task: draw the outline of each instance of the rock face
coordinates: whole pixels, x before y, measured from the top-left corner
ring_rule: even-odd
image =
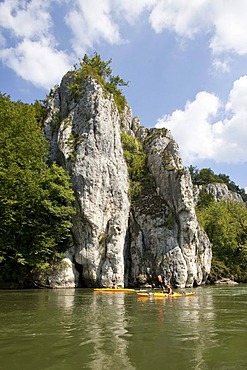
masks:
[[[158,274],[163,274],[166,281],[178,287],[190,286],[204,283],[210,270],[211,262],[211,247],[208,239],[199,226],[196,218],[192,185],[189,173],[183,166],[176,143],[168,130],[148,129],[141,127],[137,119],[132,119],[131,109],[127,106],[123,113],[119,113],[112,95],[106,94],[95,80],[89,78],[82,83],[80,97],[76,99],[68,87],[74,76],[69,72],[63,79],[60,86],[55,86],[48,99],[49,113],[44,126],[44,133],[50,144],[51,151],[50,160],[59,162],[69,171],[76,197],[77,214],[73,222],[73,240],[67,256],[72,262],[71,271],[75,266],[81,278],[75,277],[75,286],[110,286],[115,279],[120,286],[133,285],[155,281]],[[121,140],[121,132],[125,132],[129,135],[138,138],[142,143],[147,156],[148,175],[152,178],[153,184],[152,188],[144,189],[135,201],[130,202],[128,193],[129,189],[128,171],[124,156]]]
[[[210,183],[212,184],[196,186],[195,185],[194,190],[195,202],[197,202],[200,191],[203,190],[213,195],[215,200],[218,201],[225,201],[229,200],[232,201],[236,201],[240,203],[244,203],[244,202],[240,194],[237,193],[229,190],[226,184],[222,183]]]
[[[120,133],[120,118],[113,98],[105,98],[102,89],[94,80],[89,78],[82,87],[82,94],[80,99],[75,102],[68,87],[70,80],[70,75],[64,77],[60,87],[56,87],[50,97],[50,113],[44,129],[45,134],[51,143],[51,160],[57,160],[69,170],[76,197],[78,211],[73,223],[73,246],[69,252],[69,256],[80,268],[84,286],[109,285],[113,278],[118,280],[118,285],[124,285],[124,242],[128,224],[129,205],[128,192],[128,182],[127,167],[123,155]],[[126,120],[130,119],[130,115],[126,111]],[[54,122],[58,115],[60,120]]]
[[[154,179],[156,187],[153,192],[145,192],[132,207],[132,215],[130,219],[130,249],[131,269],[130,273],[131,281],[137,281],[139,276],[145,283],[145,278],[149,273],[152,277],[160,274],[164,275],[165,281],[179,287],[191,286],[205,282],[211,266],[211,247],[208,239],[201,229],[196,218],[191,179],[189,174],[182,164],[177,145],[167,129],[157,129],[145,130],[141,129],[141,135],[148,158],[148,167]]]
[[[33,277],[34,283],[37,287],[58,288],[76,288],[79,284],[79,274],[76,270],[74,265],[69,258],[64,258],[61,264],[52,267],[45,270],[37,270]]]

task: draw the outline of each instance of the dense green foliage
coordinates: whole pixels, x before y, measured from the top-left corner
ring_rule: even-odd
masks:
[[[206,185],[212,183],[223,183],[227,185],[228,189],[241,195],[243,199],[243,200],[247,201],[247,196],[244,189],[242,189],[232,181],[228,175],[222,174],[216,174],[209,168],[204,168],[200,170],[195,167],[191,166],[188,167],[190,173],[193,184],[198,185]]]
[[[224,201],[217,202],[213,195],[202,189],[199,195],[197,206],[197,212],[198,220],[205,230],[212,244],[213,257],[210,278],[213,281],[221,278],[234,276],[237,281],[247,281],[247,209],[244,204],[238,202]],[[243,200],[247,200],[244,190],[239,188],[234,182],[230,180],[229,176],[222,174],[216,175],[211,169],[207,168],[199,170],[191,165],[189,169],[193,183],[197,185],[206,185],[212,183],[222,183],[226,184],[229,190],[236,192],[242,196]]]
[[[147,157],[143,149],[141,142],[135,137],[128,134],[124,132],[121,134],[121,138],[124,151],[124,156],[128,167],[130,186],[130,197],[132,200],[136,199],[140,195],[142,191],[148,188],[150,189],[154,184],[153,179],[148,170],[147,165]]]
[[[35,118],[39,127],[42,127],[44,121],[46,117],[47,113],[45,102],[46,101],[42,101],[36,100],[35,101],[32,105],[34,108],[35,114]]]
[[[105,62],[101,60],[100,54],[94,53],[94,56],[88,57],[87,53],[79,64],[79,66],[75,64],[75,79],[71,87],[72,91],[76,98],[80,97],[81,89],[81,83],[89,76],[95,79],[103,88],[105,92],[112,93],[116,104],[118,108],[119,112],[123,112],[124,108],[126,104],[126,100],[118,86],[127,86],[129,82],[126,82],[118,76],[112,76],[112,70],[110,66],[112,61],[111,59]]]
[[[62,252],[66,250],[66,241],[70,234],[71,218],[75,209],[70,205],[74,198],[69,177],[63,169],[55,164],[50,167],[46,164],[48,146],[39,127],[41,123],[37,121],[37,115],[40,119],[44,110],[38,103],[30,105],[19,102],[12,102],[9,97],[0,94],[0,233],[0,279],[11,280],[25,276],[36,267],[47,267]]]
[[[202,190],[201,190],[199,194],[199,195],[197,203],[197,208],[200,209],[207,208],[211,203],[215,201],[213,194],[206,192],[208,191]]]
[[[211,201],[197,209],[198,220],[205,230],[212,244],[213,252],[213,256],[211,274],[211,279],[218,279],[222,277],[230,277],[232,274],[238,281],[247,281],[247,210],[245,206],[237,202],[223,201],[218,202],[211,199]]]

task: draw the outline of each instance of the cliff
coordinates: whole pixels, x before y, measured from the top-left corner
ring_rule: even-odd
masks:
[[[235,201],[244,204],[244,202],[240,194],[239,194],[228,189],[227,185],[223,183],[210,183],[212,184],[204,185],[194,186],[194,197],[195,203],[197,203],[200,192],[203,191],[207,192],[208,194],[212,194],[215,200],[218,201]]]
[[[73,80],[73,74],[69,73],[63,78],[60,86],[55,86],[48,98],[48,115],[44,127],[44,133],[50,144],[50,160],[59,162],[69,171],[76,197],[77,214],[73,222],[72,238],[67,257],[71,262],[70,267],[74,277],[74,281],[67,283],[60,284],[54,275],[51,279],[53,286],[110,286],[115,279],[120,286],[127,286],[156,281],[157,274],[163,274],[166,281],[178,287],[188,287],[204,283],[210,270],[211,262],[211,248],[209,240],[198,224],[196,217],[192,183],[189,174],[182,163],[178,146],[167,129],[146,129],[140,126],[138,119],[133,119],[130,107],[126,106],[124,112],[119,113],[112,95],[104,91],[100,84],[90,77],[81,82],[80,96],[76,98],[69,87]],[[150,180],[143,181],[138,195],[131,199],[131,183],[121,138],[122,133],[138,140],[146,157],[144,176]]]

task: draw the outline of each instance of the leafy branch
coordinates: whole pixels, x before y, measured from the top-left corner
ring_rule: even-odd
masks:
[[[75,79],[73,83],[70,87],[72,90],[76,98],[79,98],[81,91],[81,85],[88,77],[92,77],[94,79],[103,87],[104,91],[112,94],[116,104],[119,112],[123,112],[125,107],[127,103],[125,98],[122,93],[121,89],[118,88],[121,86],[128,86],[129,82],[125,82],[120,76],[116,76],[112,75],[112,69],[110,66],[112,62],[112,58],[107,61],[103,61],[98,53],[94,53],[90,58],[86,53],[83,58],[79,63],[79,65],[75,64],[74,67]]]

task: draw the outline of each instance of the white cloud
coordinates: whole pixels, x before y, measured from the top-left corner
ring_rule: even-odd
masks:
[[[134,26],[134,23],[141,15],[144,11],[150,11],[157,2],[157,0],[122,0],[118,2],[115,1],[117,0],[111,0],[111,5],[114,12],[117,15],[118,19],[124,19],[129,23]]]
[[[160,0],[150,13],[150,21],[151,25],[156,32],[161,32],[166,29],[175,32],[181,37],[194,38],[198,33],[207,32],[212,36],[209,45],[214,54],[232,51],[241,55],[247,53],[247,41],[246,37],[247,31],[247,4],[246,0],[217,0],[218,1],[210,0]]]
[[[157,4],[153,9],[150,15],[150,21],[151,25],[155,31],[159,33],[166,29],[175,31],[179,35],[185,37],[193,38],[195,34],[204,29],[209,27],[208,18],[209,17],[205,16],[208,12],[208,0],[190,0],[189,2],[186,0],[160,0]]]
[[[116,0],[74,0],[71,4],[71,9],[66,18],[67,25],[71,28],[73,35],[73,47],[77,52],[88,47],[92,48],[94,44],[104,40],[112,44],[117,44],[122,42],[124,37],[121,34],[121,26],[124,20],[133,26],[138,18],[146,11],[149,16],[149,21],[151,26],[155,32],[160,33],[166,30],[175,32],[181,38],[187,38],[191,39],[195,38],[198,34],[207,33],[209,38],[209,46],[215,55],[226,52],[235,52],[240,55],[247,53],[247,41],[246,37],[247,31],[247,4],[246,0],[216,0],[138,0],[134,1],[130,0],[123,0],[116,2]],[[225,63],[220,65],[226,71],[227,67]],[[215,66],[220,67],[218,62]]]
[[[76,54],[75,58],[105,42],[111,44],[120,44],[124,42],[123,25],[129,24],[132,28],[141,16],[146,20],[149,14],[149,22],[154,31],[159,33],[166,30],[175,32],[182,40],[195,38],[199,34],[208,32],[209,46],[216,56],[212,64],[217,71],[228,72],[230,67],[229,60],[217,57],[220,53],[234,52],[240,55],[247,53],[247,0],[190,0],[124,0],[118,1],[112,0],[6,0],[0,2],[0,32],[4,30],[4,33],[0,34],[0,44],[3,49],[1,53],[2,60],[19,75],[33,83],[43,86],[47,85],[46,75],[43,71],[45,62],[39,61],[35,56],[37,52],[36,45],[40,44],[42,50],[48,50],[48,56],[43,60],[56,60],[58,65],[62,65],[57,70],[63,70],[69,59],[68,55]],[[67,32],[67,38],[71,41],[72,50],[58,51],[57,46],[58,42],[55,38],[57,17],[61,14],[66,17],[59,22],[64,22],[64,33]],[[28,42],[36,52],[30,62],[25,57],[28,53],[29,48],[24,47]],[[32,73],[24,72],[31,63],[39,78],[35,78]],[[28,66],[23,66],[26,61]],[[61,58],[61,62],[57,62]]]
[[[6,34],[5,43],[0,51],[0,60],[8,67],[15,71],[16,74],[36,86],[48,89],[54,84],[59,82],[63,74],[68,71],[72,63],[66,52],[59,51],[56,46],[56,41],[53,32],[53,22],[51,16],[51,6],[56,0],[34,0],[30,1],[22,0],[6,0],[0,4],[0,13],[1,23],[0,28],[4,29]]]
[[[213,60],[213,64],[212,64],[214,69],[218,72],[227,73],[225,72],[230,72],[230,62],[229,58],[228,60],[222,60],[218,58],[216,58]]]
[[[172,134],[179,144],[183,160],[192,163],[199,159],[203,159],[212,157],[214,153],[213,146],[214,148],[214,134],[211,125],[208,123],[211,117],[215,115],[220,107],[219,99],[215,95],[205,92],[201,92],[197,94],[196,99],[192,102],[187,102],[184,110],[177,110],[169,116],[166,115],[157,121],[156,127],[165,127],[171,130]]]
[[[210,38],[209,45],[214,54],[232,51],[241,55],[247,53],[247,42],[246,38],[247,30],[247,4],[246,0],[216,0],[135,0],[123,0],[116,2],[116,0],[76,0],[68,2],[71,4],[71,9],[67,15],[66,20],[67,25],[71,28],[73,35],[73,47],[77,52],[88,47],[92,48],[94,44],[104,40],[112,44],[117,44],[122,42],[124,37],[121,34],[121,26],[124,20],[133,26],[138,18],[146,11],[149,16],[149,21],[151,26],[155,32],[160,33],[166,30],[172,31],[182,38],[188,38],[192,39],[201,33],[208,33]]]
[[[247,76],[245,75],[236,80],[233,85],[233,89],[230,92],[228,102],[226,106],[226,109],[230,111],[230,110],[236,114],[238,114],[242,112],[247,112]]]
[[[229,119],[225,119],[222,124],[222,128],[225,141],[230,144],[229,145],[232,149],[228,155],[229,161],[236,162],[247,162],[247,153],[246,149],[247,135],[247,76],[244,76],[239,79],[235,81],[232,89],[229,95],[228,103],[226,105],[226,114],[232,113],[232,117]]]
[[[211,159],[217,162],[234,163],[240,163],[247,162],[246,144],[247,140],[247,76],[243,76],[239,80],[235,81],[233,88],[230,92],[228,102],[224,108],[223,114],[225,118],[218,122],[217,116],[222,105],[219,100],[215,95],[205,92],[198,93],[194,101],[188,102],[183,110],[177,110],[170,115],[166,115],[157,121],[156,127],[167,127],[171,132],[179,144],[182,157],[186,163],[195,163],[201,160]],[[227,118],[230,112],[232,117]]]
[[[247,41],[246,37],[247,31],[247,24],[246,20],[247,16],[247,5],[246,0],[227,0],[229,1],[221,0],[211,1],[213,5],[213,16],[212,23],[215,29],[210,45],[214,53],[219,53],[227,51],[234,51],[240,55],[247,54]]]
[[[214,54],[220,54],[226,52],[235,52],[241,55],[247,53],[247,41],[246,37],[247,31],[247,4],[246,0],[227,0],[219,0],[215,1],[211,0],[139,0],[134,1],[130,0],[122,0],[118,2],[114,0],[75,0],[71,5],[71,9],[66,17],[66,24],[71,30],[73,35],[72,40],[73,48],[79,55],[88,48],[93,48],[94,45],[100,42],[105,41],[111,44],[118,44],[124,41],[124,37],[121,33],[121,27],[124,21],[133,26],[145,10],[149,17],[149,21],[151,26],[155,32],[160,33],[166,30],[175,32],[180,37],[180,41],[185,38],[194,39],[198,34],[207,33],[209,39],[209,46],[212,50]],[[218,70],[225,72],[229,72],[229,62],[215,58],[213,66]]]
[[[6,43],[6,41],[3,35],[2,36],[0,32],[0,48],[1,48],[5,47]]]
[[[66,16],[66,23],[72,32],[72,47],[77,54],[81,54],[88,48],[93,48],[94,45],[99,43],[105,41],[111,44],[120,44],[126,41],[121,33],[121,26],[125,21],[134,27],[135,22],[145,10],[150,11],[157,2],[157,0],[123,0],[116,2],[116,0],[74,0],[71,4],[71,9]]]
[[[67,24],[72,30],[74,36],[73,43],[75,50],[80,49],[79,45],[86,47],[92,47],[93,44],[103,40],[113,44],[121,43],[123,37],[121,34],[120,28],[124,20],[133,25],[138,18],[142,15],[144,11],[148,12],[150,25],[158,34],[166,30],[172,31],[182,38],[194,39],[198,33],[208,33],[210,36],[209,46],[215,54],[232,51],[241,54],[247,54],[247,42],[246,38],[247,30],[247,4],[246,0],[216,0],[138,0],[134,1],[130,0],[122,0],[118,2],[115,0],[74,0],[71,4],[71,10],[67,16]]]
[[[50,33],[50,29],[52,26],[52,20],[48,10],[49,1],[45,0],[34,0],[30,2],[21,0],[9,0],[0,3],[0,11],[1,27],[7,29],[11,31],[14,37],[21,37],[33,39],[36,39],[45,35],[47,37]]]
[[[0,51],[0,57],[7,66],[13,69],[16,73],[18,75],[24,79],[29,81],[36,86],[48,89],[55,84],[59,82],[64,73],[66,73],[69,69],[71,64],[67,55],[61,51],[56,50],[50,47],[45,40],[37,41],[25,40],[23,42],[19,43],[17,47],[13,48],[4,49]]]
[[[73,35],[72,46],[76,53],[80,54],[88,48],[92,48],[94,44],[104,40],[112,44],[116,44],[121,42],[121,39],[117,23],[114,22],[111,15],[111,4],[109,0],[100,1],[98,0],[74,0],[72,8],[66,17],[66,25],[71,28]]]

